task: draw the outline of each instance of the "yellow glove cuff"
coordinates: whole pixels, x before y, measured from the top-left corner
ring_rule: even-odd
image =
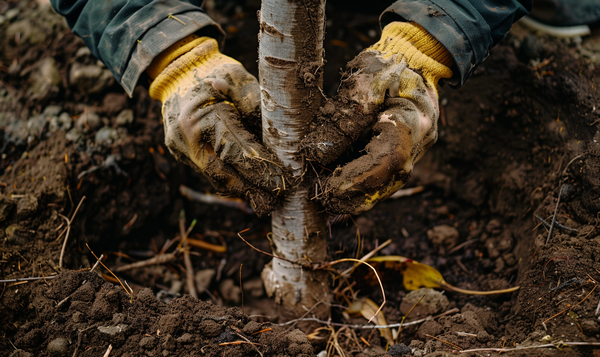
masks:
[[[218,47],[217,41],[209,37],[191,38],[196,35],[192,35],[178,42],[155,58],[152,64],[147,70],[148,75],[155,78],[152,82],[149,89],[149,93],[151,97],[164,103],[173,93],[178,92],[182,95],[197,83],[199,78],[204,78],[216,68],[224,64],[231,63],[240,63],[233,59],[220,53]]]
[[[455,63],[447,49],[419,24],[406,22],[392,22],[383,29],[381,39],[369,49],[381,51],[386,56],[399,55],[406,60],[408,65],[411,69],[420,71],[425,79],[432,85],[436,85],[440,78],[449,78],[453,75],[450,67]]]

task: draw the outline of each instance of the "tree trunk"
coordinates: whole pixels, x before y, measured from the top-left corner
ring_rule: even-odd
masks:
[[[310,189],[302,179],[305,167],[298,153],[300,141],[307,132],[311,121],[322,102],[322,79],[325,0],[263,0],[259,18],[260,23],[259,44],[259,78],[262,95],[262,116],[263,140],[293,173],[293,182],[286,182],[288,190],[283,200],[283,206],[272,214],[272,248],[274,254],[295,261],[324,262],[327,258],[325,215],[314,200],[310,200]],[[331,293],[326,273],[312,271],[276,258],[264,270],[262,275],[266,290],[280,306],[280,319],[287,319],[306,316],[327,317],[330,309]]]

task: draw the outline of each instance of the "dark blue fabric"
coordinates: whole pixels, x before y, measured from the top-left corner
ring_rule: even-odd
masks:
[[[399,20],[415,22],[421,25],[445,46],[451,53],[455,61],[454,76],[448,82],[454,86],[460,86],[471,76],[475,69],[489,54],[492,47],[499,42],[515,21],[530,12],[534,1],[532,0],[399,0],[386,9],[381,17],[382,25]]]
[[[73,32],[81,37],[94,55],[103,61],[130,95],[153,58],[177,41],[193,33],[198,33],[222,40],[224,32],[200,9],[202,0],[50,0],[57,12],[65,17]],[[451,53],[455,61],[454,76],[449,82],[456,86],[462,85],[476,68],[489,54],[490,49],[501,39],[515,21],[531,10],[533,0],[399,0],[392,4],[381,16],[383,25],[396,20],[413,21],[420,24],[443,44]]]
[[[153,58],[177,41],[193,33],[208,34],[220,40],[223,36],[222,31],[200,8],[202,1],[187,0],[51,0],[54,9],[64,17],[74,33],[81,37],[92,53],[106,65],[130,96],[137,82]]]

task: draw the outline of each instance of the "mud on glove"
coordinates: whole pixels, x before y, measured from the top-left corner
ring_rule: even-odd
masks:
[[[452,77],[453,60],[446,48],[417,23],[393,22],[385,27],[378,42],[362,52],[349,63],[336,98],[326,103],[310,134],[302,141],[308,158],[323,164],[329,164],[343,154],[367,127],[371,127],[376,134],[366,147],[364,155],[336,169],[324,185],[321,201],[329,212],[358,214],[371,208],[379,201],[388,197],[407,182],[412,172],[413,166],[437,139],[437,120],[439,116],[438,96],[436,87],[439,79]]]
[[[218,191],[245,198],[259,215],[270,213],[275,207],[278,195],[285,186],[285,171],[277,159],[244,125],[243,120],[260,121],[260,89],[256,78],[247,72],[241,63],[219,52],[217,42],[211,38],[193,35],[180,41],[156,58],[146,72],[153,79],[149,91],[151,97],[161,101],[166,145],[175,157],[197,169],[207,177]]]

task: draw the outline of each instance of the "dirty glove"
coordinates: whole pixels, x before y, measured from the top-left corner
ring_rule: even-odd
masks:
[[[209,179],[218,191],[245,198],[259,215],[270,213],[275,207],[278,195],[284,186],[284,166],[247,129],[245,125],[252,121],[258,122],[260,115],[260,90],[256,78],[249,74],[239,62],[219,52],[217,42],[211,38],[193,35],[180,41],[156,58],[147,70],[148,75],[153,79],[149,91],[151,97],[162,102],[162,113],[167,147],[178,160],[186,162],[200,171]]]
[[[321,201],[329,212],[357,214],[372,208],[377,201],[385,199],[406,183],[412,173],[413,165],[437,139],[437,120],[439,115],[438,96],[436,86],[440,78],[451,78],[453,61],[449,53],[437,40],[417,23],[393,22],[384,27],[381,39],[374,45],[362,52],[348,64],[348,68],[342,79],[341,87],[336,98],[327,102],[322,108],[311,133],[304,139],[303,144],[308,158],[325,165],[334,161],[356,141],[363,130],[371,126],[375,134],[365,149],[364,155],[336,169],[324,184]]]

